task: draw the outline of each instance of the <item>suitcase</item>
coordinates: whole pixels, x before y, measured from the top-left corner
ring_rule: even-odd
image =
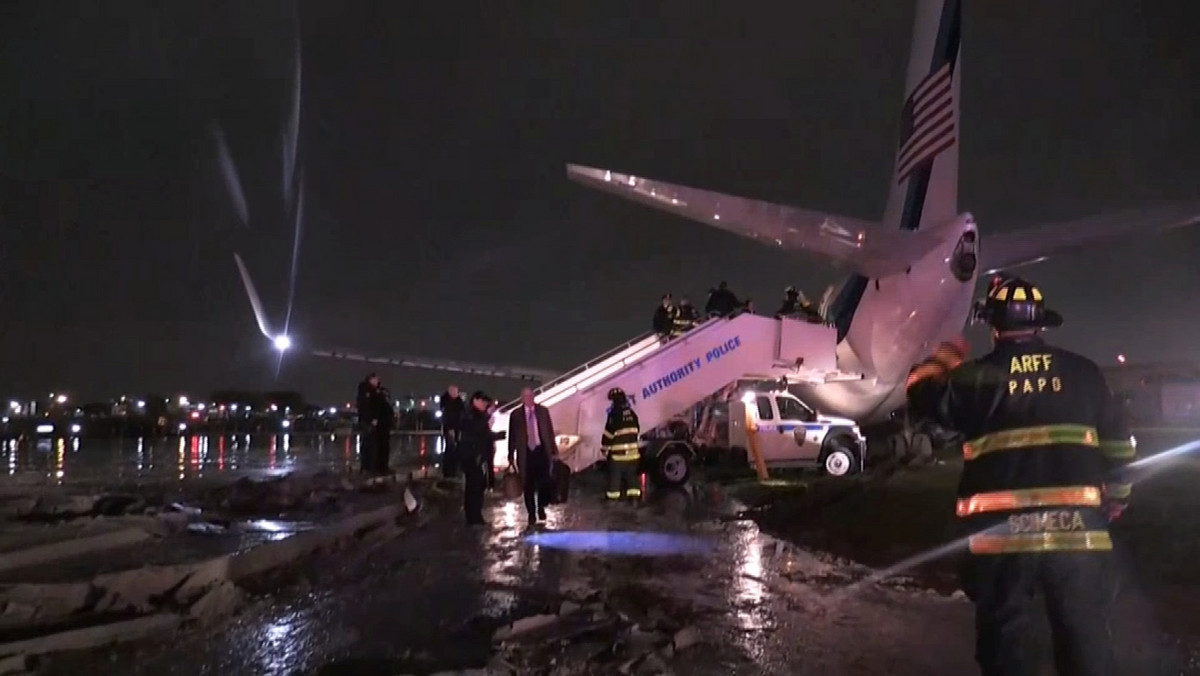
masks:
[[[570,467],[560,460],[555,459],[552,464],[551,470],[552,488],[552,504],[559,504],[568,502],[571,473]]]

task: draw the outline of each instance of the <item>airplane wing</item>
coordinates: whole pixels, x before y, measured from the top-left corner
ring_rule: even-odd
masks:
[[[378,356],[365,354],[359,351],[345,350],[312,349],[311,354],[315,356],[399,367],[418,368],[462,373],[500,378],[507,378],[530,382],[547,382],[558,376],[559,372],[516,366],[494,365],[453,360],[444,360],[422,357],[399,355]]]
[[[513,379],[531,382],[547,382],[557,377],[561,372],[516,366],[497,365],[453,360],[445,360],[407,355],[369,355],[360,351],[341,349],[309,349],[309,353],[314,356],[401,367],[418,368]],[[269,324],[263,304],[247,268],[239,254],[234,253],[235,261],[260,332],[280,352],[293,349],[292,337],[282,334],[275,334]]]
[[[1115,243],[1127,238],[1154,235],[1167,230],[1200,223],[1200,202],[1182,202],[1149,208],[1088,217],[1068,222],[1041,225],[984,237],[981,249],[982,267],[989,274],[1039,262],[1051,256],[1098,245]]]
[[[728,195],[590,167],[567,164],[567,176],[578,183],[783,249],[805,251],[831,260],[848,264],[864,275],[878,277],[900,272],[929,249],[936,235],[932,233],[884,230],[879,224],[858,219]]]

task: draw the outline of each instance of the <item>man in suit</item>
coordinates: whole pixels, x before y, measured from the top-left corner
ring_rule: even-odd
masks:
[[[508,430],[508,458],[510,466],[515,466],[521,474],[524,482],[524,497],[530,525],[535,525],[539,519],[547,519],[545,508],[552,500],[551,468],[553,459],[557,452],[553,425],[547,408],[535,403],[533,389],[526,388],[521,391],[522,405],[511,413]]]

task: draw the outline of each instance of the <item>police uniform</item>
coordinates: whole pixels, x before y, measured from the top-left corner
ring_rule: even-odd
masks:
[[[622,497],[638,498],[642,495],[637,474],[639,455],[640,425],[636,414],[632,409],[624,392],[619,388],[614,388],[607,393],[612,406],[607,419],[601,446],[608,460],[608,488],[605,497],[610,500],[616,500]]]
[[[1058,674],[1112,675],[1114,668],[1109,619],[1112,596],[1109,522],[1119,516],[1130,496],[1130,485],[1120,470],[1136,456],[1134,442],[1098,365],[1082,356],[1045,344],[1036,330],[1061,325],[1061,316],[1045,308],[1040,290],[1021,278],[995,282],[977,311],[993,328],[994,349],[989,355],[962,364],[962,346],[943,345],[935,356],[914,368],[907,385],[911,412],[929,417],[963,434],[964,467],[958,489],[957,512],[970,549],[963,566],[963,587],[976,606],[976,657],[985,676],[1038,673],[1038,658],[1030,642],[1038,591],[1044,596],[1052,630],[1055,660]]]

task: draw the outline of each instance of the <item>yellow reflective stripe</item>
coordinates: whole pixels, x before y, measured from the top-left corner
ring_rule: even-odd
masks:
[[[1100,507],[1102,497],[1100,488],[1093,486],[1073,486],[1067,487],[1038,488],[980,493],[957,501],[956,514],[961,517],[999,511],[1008,511],[1041,507],[1061,506]]]
[[[1072,424],[1060,424],[1023,428],[993,433],[963,443],[964,459],[970,461],[990,452],[1056,444],[1075,444],[1097,447],[1098,443],[1098,432],[1094,427]]]
[[[607,491],[605,496],[609,499],[618,499],[621,497],[621,493],[618,491]]]
[[[1112,549],[1112,543],[1109,533],[1104,530],[1087,531],[1005,534],[982,534],[969,537],[969,548],[971,553],[980,555],[1061,551],[1103,551]]]
[[[1112,459],[1133,459],[1136,455],[1136,445],[1130,440],[1117,441],[1103,440],[1099,444],[1099,448],[1104,455]]]
[[[1104,489],[1105,497],[1115,500],[1124,500],[1130,498],[1132,485],[1129,483],[1111,483],[1105,485]]]
[[[638,427],[625,427],[617,430],[612,434],[616,435],[638,435],[640,431]]]
[[[632,443],[611,444],[607,447],[609,450],[618,451],[638,450],[640,445],[636,442],[630,442]]]
[[[630,497],[640,497],[642,494],[642,490],[635,488],[631,488],[626,490],[626,495]]]
[[[607,440],[614,436],[615,434],[616,433],[605,430],[603,434],[603,438]]]
[[[628,453],[624,454],[613,454],[611,459],[615,461],[625,462],[630,461],[635,461],[639,459],[638,455],[634,453]]]

